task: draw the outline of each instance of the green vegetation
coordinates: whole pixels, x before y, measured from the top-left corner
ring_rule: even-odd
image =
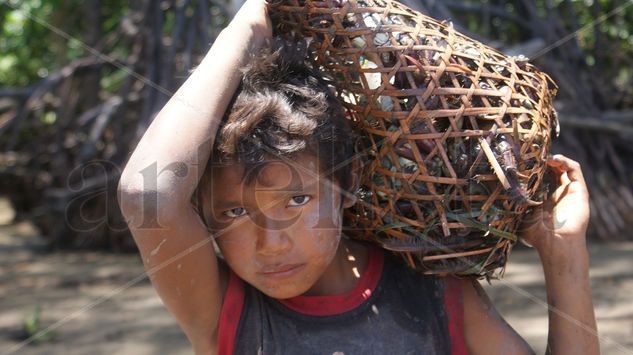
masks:
[[[100,24],[89,22],[90,17],[85,15],[87,11],[98,11],[89,6],[91,1],[37,0],[18,1],[10,0],[0,4],[0,86],[18,87],[31,85],[74,60],[89,55],[83,44],[88,44],[95,39],[88,38],[95,29],[95,24],[104,35],[113,31],[118,27],[129,5],[122,1],[114,0],[102,1],[97,16],[101,18]],[[64,38],[67,33],[71,38]]]
[[[51,330],[42,329],[41,318],[41,305],[37,303],[36,307],[35,312],[27,317],[26,318],[23,325],[25,339],[32,339],[33,342],[37,344],[46,342],[55,339],[57,335],[57,333]]]
[[[597,104],[603,109],[623,109],[633,107],[633,35],[633,1],[597,0],[476,0],[448,1],[457,21],[463,23],[470,31],[509,45],[521,43],[536,37],[544,39],[546,47],[552,45],[576,32],[576,37],[547,52],[554,61],[563,58],[571,60],[570,64],[595,74],[593,85],[598,86],[604,93],[605,98],[597,98]],[[535,11],[538,18],[532,16]]]

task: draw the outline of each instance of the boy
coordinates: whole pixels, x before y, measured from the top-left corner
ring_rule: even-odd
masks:
[[[523,339],[498,315],[477,281],[429,278],[409,272],[393,258],[369,244],[347,239],[341,233],[341,210],[354,204],[353,192],[359,181],[360,165],[353,157],[353,137],[337,106],[318,77],[299,67],[279,68],[279,77],[270,74],[275,65],[284,61],[272,54],[251,66],[243,77],[240,71],[271,37],[271,27],[264,0],[248,0],[215,42],[199,66],[155,118],[128,161],[119,185],[121,206],[153,284],[169,311],[175,316],[197,354],[235,353],[403,353],[426,353],[521,354],[533,352]],[[549,352],[554,353],[599,353],[589,285],[585,234],[588,217],[588,195],[578,164],[560,155],[548,163],[559,176],[561,184],[547,210],[530,218],[521,237],[536,248],[544,265],[549,301],[557,310],[550,310]],[[208,233],[212,233],[224,259],[218,259]],[[563,226],[549,224],[562,215],[568,219]],[[190,201],[197,196],[200,215]],[[224,125],[220,123],[227,110],[229,114]]]

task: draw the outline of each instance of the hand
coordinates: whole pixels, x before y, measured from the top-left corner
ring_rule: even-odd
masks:
[[[555,155],[545,163],[555,175],[558,186],[551,197],[525,217],[519,229],[519,238],[525,243],[534,247],[541,254],[554,251],[563,244],[580,244],[584,246],[587,227],[590,215],[589,200],[589,195],[579,163],[561,155]]]
[[[241,7],[229,24],[229,27],[234,27],[241,28],[247,25],[257,35],[261,36],[266,40],[270,40],[272,37],[272,24],[268,12],[270,7],[268,2],[265,0],[247,0]]]

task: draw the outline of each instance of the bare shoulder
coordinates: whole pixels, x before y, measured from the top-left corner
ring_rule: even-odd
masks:
[[[460,279],[462,289],[464,310],[464,334],[469,353],[474,354],[535,354],[529,345],[503,318],[495,308],[484,289],[476,279]]]

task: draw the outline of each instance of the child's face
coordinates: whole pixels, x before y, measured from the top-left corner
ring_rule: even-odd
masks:
[[[304,153],[291,163],[275,160],[269,162],[257,173],[251,184],[245,184],[242,180],[244,166],[236,164],[215,168],[212,177],[210,203],[204,203],[211,208],[205,212],[215,233],[217,243],[227,263],[238,276],[271,297],[282,299],[297,296],[309,290],[324,272],[336,254],[341,235],[341,215],[342,211],[341,192],[336,184],[320,175],[317,157]],[[289,275],[266,275],[267,268],[296,264],[301,266]]]

